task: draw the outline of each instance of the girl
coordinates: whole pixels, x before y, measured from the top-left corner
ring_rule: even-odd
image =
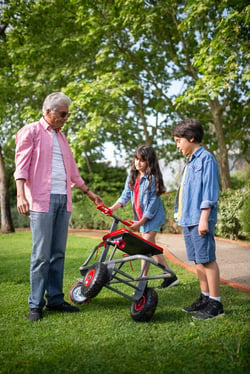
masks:
[[[124,189],[120,197],[114,205],[110,207],[112,212],[121,207],[125,206],[129,200],[131,200],[134,214],[135,221],[130,227],[131,230],[140,231],[144,239],[153,243],[155,243],[156,234],[160,231],[161,226],[165,223],[165,213],[163,204],[160,198],[160,195],[165,192],[162,175],[157,157],[155,152],[151,146],[142,145],[136,149],[132,162],[131,169],[126,181]],[[179,282],[176,276],[169,278],[165,278],[160,288],[170,287],[178,284]],[[163,254],[153,256],[155,260],[162,265],[167,267],[167,264]],[[143,274],[145,276],[147,275],[149,264],[147,264]]]

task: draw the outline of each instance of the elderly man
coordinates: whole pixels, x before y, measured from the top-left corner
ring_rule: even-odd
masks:
[[[60,92],[56,92],[47,96],[43,104],[43,117],[38,121],[25,126],[17,132],[16,143],[16,169],[14,174],[17,190],[17,209],[20,214],[30,215],[30,224],[32,235],[32,250],[30,268],[30,286],[31,290],[28,301],[30,309],[27,318],[33,321],[39,321],[43,316],[42,311],[44,306],[47,311],[76,312],[80,310],[64,301],[63,284],[64,263],[69,220],[72,208],[71,187],[77,187],[96,204],[103,204],[102,199],[88,188],[81,177],[66,138],[61,129],[69,117],[69,108],[71,101],[66,95]]]

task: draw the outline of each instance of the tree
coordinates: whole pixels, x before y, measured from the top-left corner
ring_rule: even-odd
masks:
[[[2,155],[2,150],[0,145],[0,196],[1,218],[1,231],[4,233],[14,232],[15,231],[12,220],[10,210],[10,206],[9,204],[10,202],[8,194],[8,186],[7,177],[3,160]]]
[[[0,67],[6,71],[4,82],[11,76],[11,81],[5,113],[1,117],[4,124],[15,119],[16,129],[32,119],[36,119],[44,97],[51,91],[62,90],[73,98],[73,114],[65,131],[78,159],[82,161],[82,154],[86,154],[86,160],[101,157],[104,141],[110,141],[130,152],[141,142],[157,146],[158,153],[169,159],[177,157],[172,141],[171,130],[174,122],[189,116],[200,118],[205,127],[205,143],[218,159],[223,189],[230,186],[228,154],[236,148],[242,156],[246,154],[247,146],[248,111],[247,100],[247,23],[249,8],[246,1],[226,0],[191,0],[187,2],[180,0],[98,0],[94,1],[73,0],[67,1],[9,0],[3,11],[3,23],[8,25],[5,46],[8,59],[6,64]],[[180,90],[171,91],[178,82],[182,83]],[[13,111],[13,101],[16,105]]]

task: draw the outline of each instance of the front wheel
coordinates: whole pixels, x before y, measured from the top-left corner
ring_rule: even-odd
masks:
[[[88,298],[92,298],[96,296],[101,290],[105,283],[107,282],[108,276],[107,266],[103,263],[101,262],[97,262],[99,263],[94,264],[88,271],[84,279],[81,290],[84,296]]]
[[[83,295],[81,290],[82,286],[82,282],[76,282],[70,289],[69,294],[69,298],[71,302],[77,304],[81,304],[90,302],[90,299]]]
[[[137,302],[133,302],[131,306],[131,315],[134,320],[138,322],[147,322],[150,320],[154,313],[158,303],[158,295],[156,291],[152,288],[146,288],[143,295]]]

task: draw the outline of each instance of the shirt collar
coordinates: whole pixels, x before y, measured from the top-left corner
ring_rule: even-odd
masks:
[[[204,149],[204,147],[202,146],[198,148],[192,155],[191,159],[188,161],[190,161],[195,158],[198,158],[203,151]]]
[[[41,117],[40,121],[39,121],[42,126],[45,130],[49,130],[51,131],[52,129],[50,125],[45,119],[44,117]],[[60,130],[59,128],[58,131],[55,132],[61,131]]]

